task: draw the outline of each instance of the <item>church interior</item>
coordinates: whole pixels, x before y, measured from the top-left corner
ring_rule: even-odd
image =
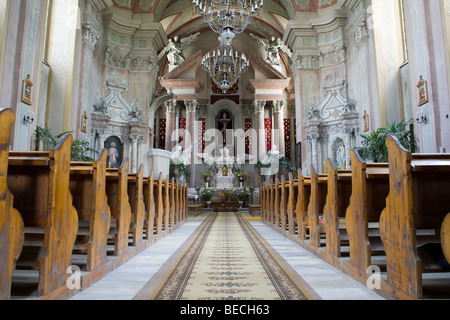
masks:
[[[116,299],[123,300],[195,300],[218,299],[308,300],[449,299],[450,291],[450,0],[0,0],[0,300],[70,300]]]

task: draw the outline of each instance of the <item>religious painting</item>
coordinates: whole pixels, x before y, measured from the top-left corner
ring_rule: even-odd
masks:
[[[417,86],[419,95],[419,104],[417,105],[421,106],[427,103],[428,103],[428,94],[427,81],[424,80],[422,76],[420,76],[420,80]]]
[[[24,81],[23,79],[22,96],[22,102],[28,105],[32,105],[32,91],[33,83],[31,82],[30,75],[27,75],[27,77]]]
[[[123,158],[123,144],[119,138],[115,136],[113,136],[108,138],[105,142],[105,149],[108,149],[107,164],[108,168],[118,168],[121,166]]]

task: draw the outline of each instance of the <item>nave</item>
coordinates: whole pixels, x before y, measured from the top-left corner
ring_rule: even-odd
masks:
[[[184,243],[191,241],[204,223],[212,213],[206,212],[196,217],[190,215],[188,221],[176,230],[136,256],[89,287],[72,297],[71,300],[147,300],[153,292],[151,292],[165,277],[183,251]],[[384,298],[309,252],[298,244],[290,240],[266,225],[258,219],[249,219],[248,212],[240,211],[240,215],[247,219],[252,228],[266,241],[287,269],[299,279],[308,292],[310,299],[319,300],[383,300]],[[233,261],[233,257],[229,257],[230,261]],[[231,282],[228,287],[234,286]],[[228,296],[228,300],[234,298]]]

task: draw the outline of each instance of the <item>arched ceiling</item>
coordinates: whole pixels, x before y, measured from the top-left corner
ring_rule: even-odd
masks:
[[[194,11],[191,0],[113,0],[114,7],[118,10],[126,12],[131,15],[131,18],[143,21],[161,22],[168,38],[175,36],[183,37],[198,32],[208,30],[208,26]],[[271,36],[282,37],[288,21],[295,18],[295,14],[303,12],[315,12],[319,9],[327,7],[335,4],[338,0],[264,0],[264,4],[262,14],[250,24],[246,31],[248,33],[253,33],[266,38],[270,38]]]

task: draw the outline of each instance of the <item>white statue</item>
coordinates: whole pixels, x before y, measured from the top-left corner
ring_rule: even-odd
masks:
[[[187,151],[183,151],[181,146],[177,146],[173,149],[172,156],[172,162],[175,164],[183,164],[187,166],[191,164],[191,151],[193,147],[193,142]]]
[[[267,53],[267,57],[266,61],[271,64],[275,65],[279,65],[280,61],[279,50],[287,54],[289,58],[292,58],[293,53],[284,43],[280,38],[276,38],[272,36],[270,41],[266,39],[263,39],[253,34],[250,34],[251,37],[258,42],[258,44],[262,45]]]
[[[279,150],[278,152],[278,148],[275,144],[271,150],[268,154],[261,162],[264,165],[270,165],[269,167],[265,168],[261,168],[261,175],[268,176],[276,175],[278,173],[279,169],[279,160],[284,156]]]
[[[215,158],[209,154],[205,153],[201,153],[197,154],[197,157],[201,159],[204,159],[204,161],[207,165],[209,169],[212,169],[214,167],[215,163]]]
[[[167,57],[171,66],[178,65],[185,61],[185,57],[183,55],[182,51],[192,43],[196,40],[200,33],[197,33],[181,39],[177,35],[173,39],[169,39],[168,45],[162,50],[158,56],[159,60],[168,52]]]

